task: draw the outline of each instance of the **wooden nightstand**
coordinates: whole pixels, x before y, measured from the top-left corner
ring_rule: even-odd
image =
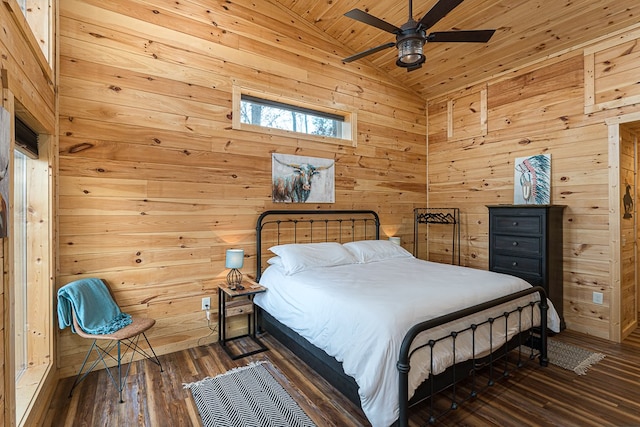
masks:
[[[241,282],[244,289],[231,290],[226,283],[219,284],[218,301],[218,330],[219,334],[218,339],[220,344],[227,353],[233,360],[237,359],[268,350],[268,348],[256,337],[257,321],[253,299],[255,295],[266,291],[267,289],[250,279],[246,278]],[[226,337],[226,324],[229,317],[244,315],[247,317],[247,334],[229,338]],[[238,354],[234,354],[227,344],[228,342],[243,338],[250,338],[258,348]]]

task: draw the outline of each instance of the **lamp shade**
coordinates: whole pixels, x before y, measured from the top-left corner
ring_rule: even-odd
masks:
[[[244,257],[244,249],[228,249],[226,252],[226,256],[225,267],[232,269],[238,269],[243,267]]]

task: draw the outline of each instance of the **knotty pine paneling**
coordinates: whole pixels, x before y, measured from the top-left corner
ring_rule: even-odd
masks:
[[[395,65],[395,49],[388,49],[370,56],[366,60],[353,62],[350,67],[358,67],[366,61],[371,61],[396,79],[405,81],[408,86],[425,98],[436,97],[490,78],[497,74],[511,72],[529,64],[549,58],[555,54],[636,24],[639,6],[632,2],[594,1],[584,0],[560,3],[546,2],[542,5],[529,2],[465,0],[431,29],[436,31],[453,29],[496,28],[496,32],[488,44],[462,43],[452,46],[446,43],[433,43],[425,45],[426,64],[422,69],[409,73]],[[378,1],[364,3],[352,0],[317,2],[293,0],[277,0],[307,21],[351,48],[351,54],[393,40],[388,33],[341,15],[353,8],[363,8],[373,15],[395,25],[400,26],[407,21],[407,2]],[[413,2],[413,16],[417,21],[435,4],[435,0],[419,2]]]
[[[15,109],[27,123],[39,132],[52,133],[55,126],[55,98],[53,82],[53,70],[42,53],[38,42],[32,34],[23,35],[30,31],[17,3],[3,3],[3,9],[0,15],[0,26],[3,32],[3,37],[0,43],[0,67],[3,71],[3,88],[11,91],[16,101]]]
[[[0,10],[0,90],[1,94],[0,105],[10,112],[11,121],[17,115],[40,134],[41,150],[46,153],[50,144],[55,145],[57,139],[48,137],[55,134],[56,122],[54,78],[54,71],[41,49],[44,42],[51,49],[53,44],[49,38],[36,38],[28,24],[34,25],[39,12],[35,6],[29,9],[27,21],[16,1],[3,1]],[[12,295],[15,285],[12,281],[14,276],[10,260],[20,254],[14,254],[7,238],[0,240],[0,261],[2,265],[0,324],[3,338],[0,344],[0,425],[16,425],[17,409],[25,409],[33,397],[33,402],[28,415],[18,414],[25,425],[31,425],[45,413],[49,398],[55,387],[55,357],[51,354],[54,330],[51,312],[52,304],[48,297],[39,298],[30,305],[33,321],[29,323],[30,340],[29,357],[35,349],[40,357],[33,357],[32,364],[36,373],[32,382],[21,391],[16,393],[13,318],[14,303]],[[51,196],[48,185],[30,188],[30,194],[44,196],[32,206],[30,227],[34,234],[42,237],[33,242],[30,248],[38,262],[34,262],[29,269],[32,288],[39,290],[40,297],[51,293],[52,289],[53,264],[51,242],[52,227]],[[45,154],[44,175],[54,171],[56,161]],[[47,365],[53,367],[44,374]],[[37,182],[47,183],[49,178]],[[55,5],[51,5],[53,9],[55,15]]]
[[[255,274],[255,221],[263,210],[275,208],[367,208],[379,211],[384,230],[402,236],[404,247],[413,248],[413,207],[424,204],[426,192],[426,105],[399,84],[373,70],[347,68],[334,53],[347,54],[344,48],[279,5],[267,1],[257,4],[247,1],[219,4],[198,0],[189,2],[66,0],[60,1],[59,242],[58,286],[82,277],[96,276],[105,279],[126,311],[158,320],[149,337],[160,354],[196,346],[201,339],[212,340],[199,300],[207,295],[217,302],[217,284],[225,279],[224,251],[232,246],[245,249],[244,274]],[[274,136],[231,129],[233,81],[258,85],[306,102],[345,105],[358,109],[358,146],[312,143],[302,138]],[[336,203],[305,206],[271,203],[271,156],[273,152],[335,159]],[[65,330],[60,335],[58,356],[61,376],[73,375],[88,345]],[[243,326],[235,321],[234,332]]]
[[[638,46],[638,40],[636,39],[612,47],[595,53],[594,58],[594,82],[595,104],[605,103],[625,98],[636,97],[640,95],[640,90],[637,86],[637,65],[640,60],[640,50]]]
[[[564,59],[545,62],[504,79],[487,82],[488,130],[486,136],[457,140],[448,138],[445,109],[447,96],[430,100],[428,104],[428,197],[430,207],[453,206],[461,208],[462,228],[462,264],[486,269],[488,264],[487,240],[488,224],[487,204],[513,204],[514,161],[516,157],[546,153],[551,153],[552,169],[552,203],[568,205],[564,213],[564,315],[568,328],[610,339],[612,313],[611,299],[614,294],[611,281],[609,203],[608,135],[604,120],[613,115],[613,111],[584,115],[584,60],[580,52],[573,52]],[[604,292],[604,305],[597,305],[592,303],[592,291]],[[617,114],[640,111],[639,106],[628,106]],[[640,67],[640,61],[635,61],[635,68]],[[630,300],[625,290],[622,297]]]

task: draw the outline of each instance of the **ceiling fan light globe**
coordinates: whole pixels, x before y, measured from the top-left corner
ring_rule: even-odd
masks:
[[[407,39],[400,41],[397,46],[398,50],[398,62],[400,66],[412,66],[424,62],[423,48],[424,44],[424,40],[420,38],[407,38]]]
[[[409,65],[414,64],[420,60],[422,55],[418,54],[408,54],[400,58],[400,61],[405,64]]]

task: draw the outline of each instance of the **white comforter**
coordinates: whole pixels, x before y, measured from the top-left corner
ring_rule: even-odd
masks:
[[[512,276],[480,270],[405,258],[370,263],[310,269],[287,277],[279,266],[271,266],[263,273],[260,283],[268,288],[267,292],[256,295],[255,302],[278,320],[342,363],[345,372],[357,381],[363,410],[374,427],[387,427],[398,418],[398,374],[396,365],[402,340],[409,328],[417,323],[530,287],[526,281]],[[428,350],[418,352],[412,358],[409,376],[410,396],[418,385],[429,376]],[[435,373],[440,373],[452,363],[452,355],[443,345],[441,351],[436,353]],[[468,360],[472,355],[472,347],[459,338],[456,350],[456,361]],[[559,318],[551,306],[549,327],[559,332]],[[504,328],[494,334],[494,349],[504,342]],[[517,332],[517,315],[510,317],[509,338]],[[420,342],[443,335],[435,331],[421,334]],[[488,339],[482,349],[476,343],[476,355],[489,349]],[[539,324],[537,307],[533,321]],[[478,322],[488,317],[484,314],[476,318]],[[496,309],[496,315],[503,313],[505,308]],[[529,300],[539,299],[535,293]]]

